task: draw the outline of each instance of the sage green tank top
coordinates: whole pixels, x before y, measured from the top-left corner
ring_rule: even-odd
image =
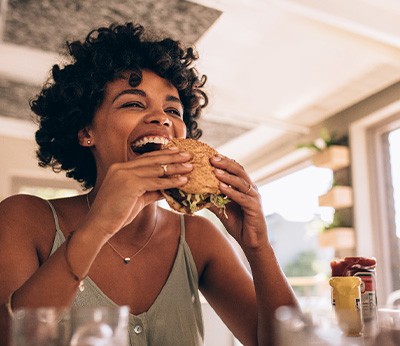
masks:
[[[130,314],[128,326],[130,345],[139,346],[151,345],[156,346],[192,346],[203,345],[204,335],[203,321],[198,289],[198,273],[189,247],[185,239],[185,227],[183,214],[180,218],[181,229],[180,242],[175,260],[170,274],[164,286],[153,304],[148,311],[137,315]],[[103,306],[117,306],[114,302],[100,290],[93,280],[88,277],[84,280],[84,292],[78,292],[72,305],[74,307]],[[55,220],[56,232],[51,254],[66,240],[60,229],[57,215],[53,205],[49,202]]]

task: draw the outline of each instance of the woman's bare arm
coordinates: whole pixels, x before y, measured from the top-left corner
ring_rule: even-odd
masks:
[[[0,339],[6,339],[9,318],[5,305],[12,294],[12,308],[27,307],[52,306],[64,307],[69,305],[73,299],[78,288],[79,283],[71,272],[82,278],[86,275],[97,254],[102,246],[102,241],[95,236],[93,232],[84,225],[77,230],[69,242],[68,257],[71,267],[66,263],[65,244],[60,247],[43,265],[39,266],[38,250],[40,246],[41,237],[47,232],[51,232],[50,236],[45,237],[51,240],[55,237],[55,226],[52,217],[47,218],[44,216],[51,214],[49,207],[45,201],[32,196],[25,196],[21,195],[8,198],[0,204],[0,302],[1,306],[0,315]]]
[[[245,345],[272,345],[274,314],[278,307],[284,305],[297,305],[296,299],[277,262],[273,250],[270,246],[246,254],[252,270],[251,275],[247,270],[227,237],[214,227],[208,220],[193,218],[189,218],[188,226],[192,225],[193,229],[189,230],[187,238],[194,255],[201,263],[200,289],[207,300],[235,336]]]

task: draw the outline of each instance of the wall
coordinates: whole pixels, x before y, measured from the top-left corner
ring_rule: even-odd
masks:
[[[39,184],[44,181],[47,185],[55,187],[75,188],[79,190],[80,188],[79,184],[72,180],[65,178],[65,173],[56,174],[50,169],[46,169],[39,167],[35,156],[35,142],[31,139],[14,137],[0,134],[0,160],[1,164],[0,175],[0,201],[13,193],[13,183],[17,180],[21,182],[25,181]]]
[[[272,145],[256,152],[247,158],[245,165],[246,169],[256,178],[257,183],[263,183],[276,177],[283,171],[286,171],[293,166],[300,164],[304,164],[307,157],[300,149],[295,153],[298,144],[304,143],[308,143],[319,137],[321,128],[326,127],[332,133],[336,133],[338,137],[349,134],[349,128],[352,123],[366,117],[370,114],[377,111],[394,102],[399,100],[400,90],[400,82],[399,82],[363,100],[356,104],[333,115],[324,121],[313,126],[310,130],[310,134],[302,136],[290,134],[284,136],[277,141]],[[281,166],[276,162],[282,162]],[[262,174],[263,171],[269,174]]]

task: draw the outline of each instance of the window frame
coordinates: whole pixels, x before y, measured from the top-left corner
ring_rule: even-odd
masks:
[[[398,251],[394,254],[393,243],[393,235],[395,231],[394,214],[394,204],[392,191],[390,187],[391,178],[387,137],[388,132],[400,127],[400,101],[397,101],[352,123],[350,127],[350,143],[352,166],[354,205],[354,221],[356,232],[356,250],[358,255],[368,257],[375,257],[377,261],[377,289],[379,293],[379,304],[384,304],[388,296],[399,284],[398,279],[395,275],[396,269],[392,264],[396,262],[391,256],[399,257]]]

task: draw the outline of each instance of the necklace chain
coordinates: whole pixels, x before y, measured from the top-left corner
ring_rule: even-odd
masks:
[[[128,257],[123,256],[108,240],[107,243],[111,248],[118,256],[122,258],[125,264],[129,264],[131,260],[137,256],[149,243],[152,238],[152,237],[155,232],[156,227],[158,218],[158,214],[156,210],[156,214],[154,226],[152,232],[149,237],[145,244],[138,250],[135,253]],[[91,207],[88,194],[86,194],[86,199],[89,210],[91,209]]]

